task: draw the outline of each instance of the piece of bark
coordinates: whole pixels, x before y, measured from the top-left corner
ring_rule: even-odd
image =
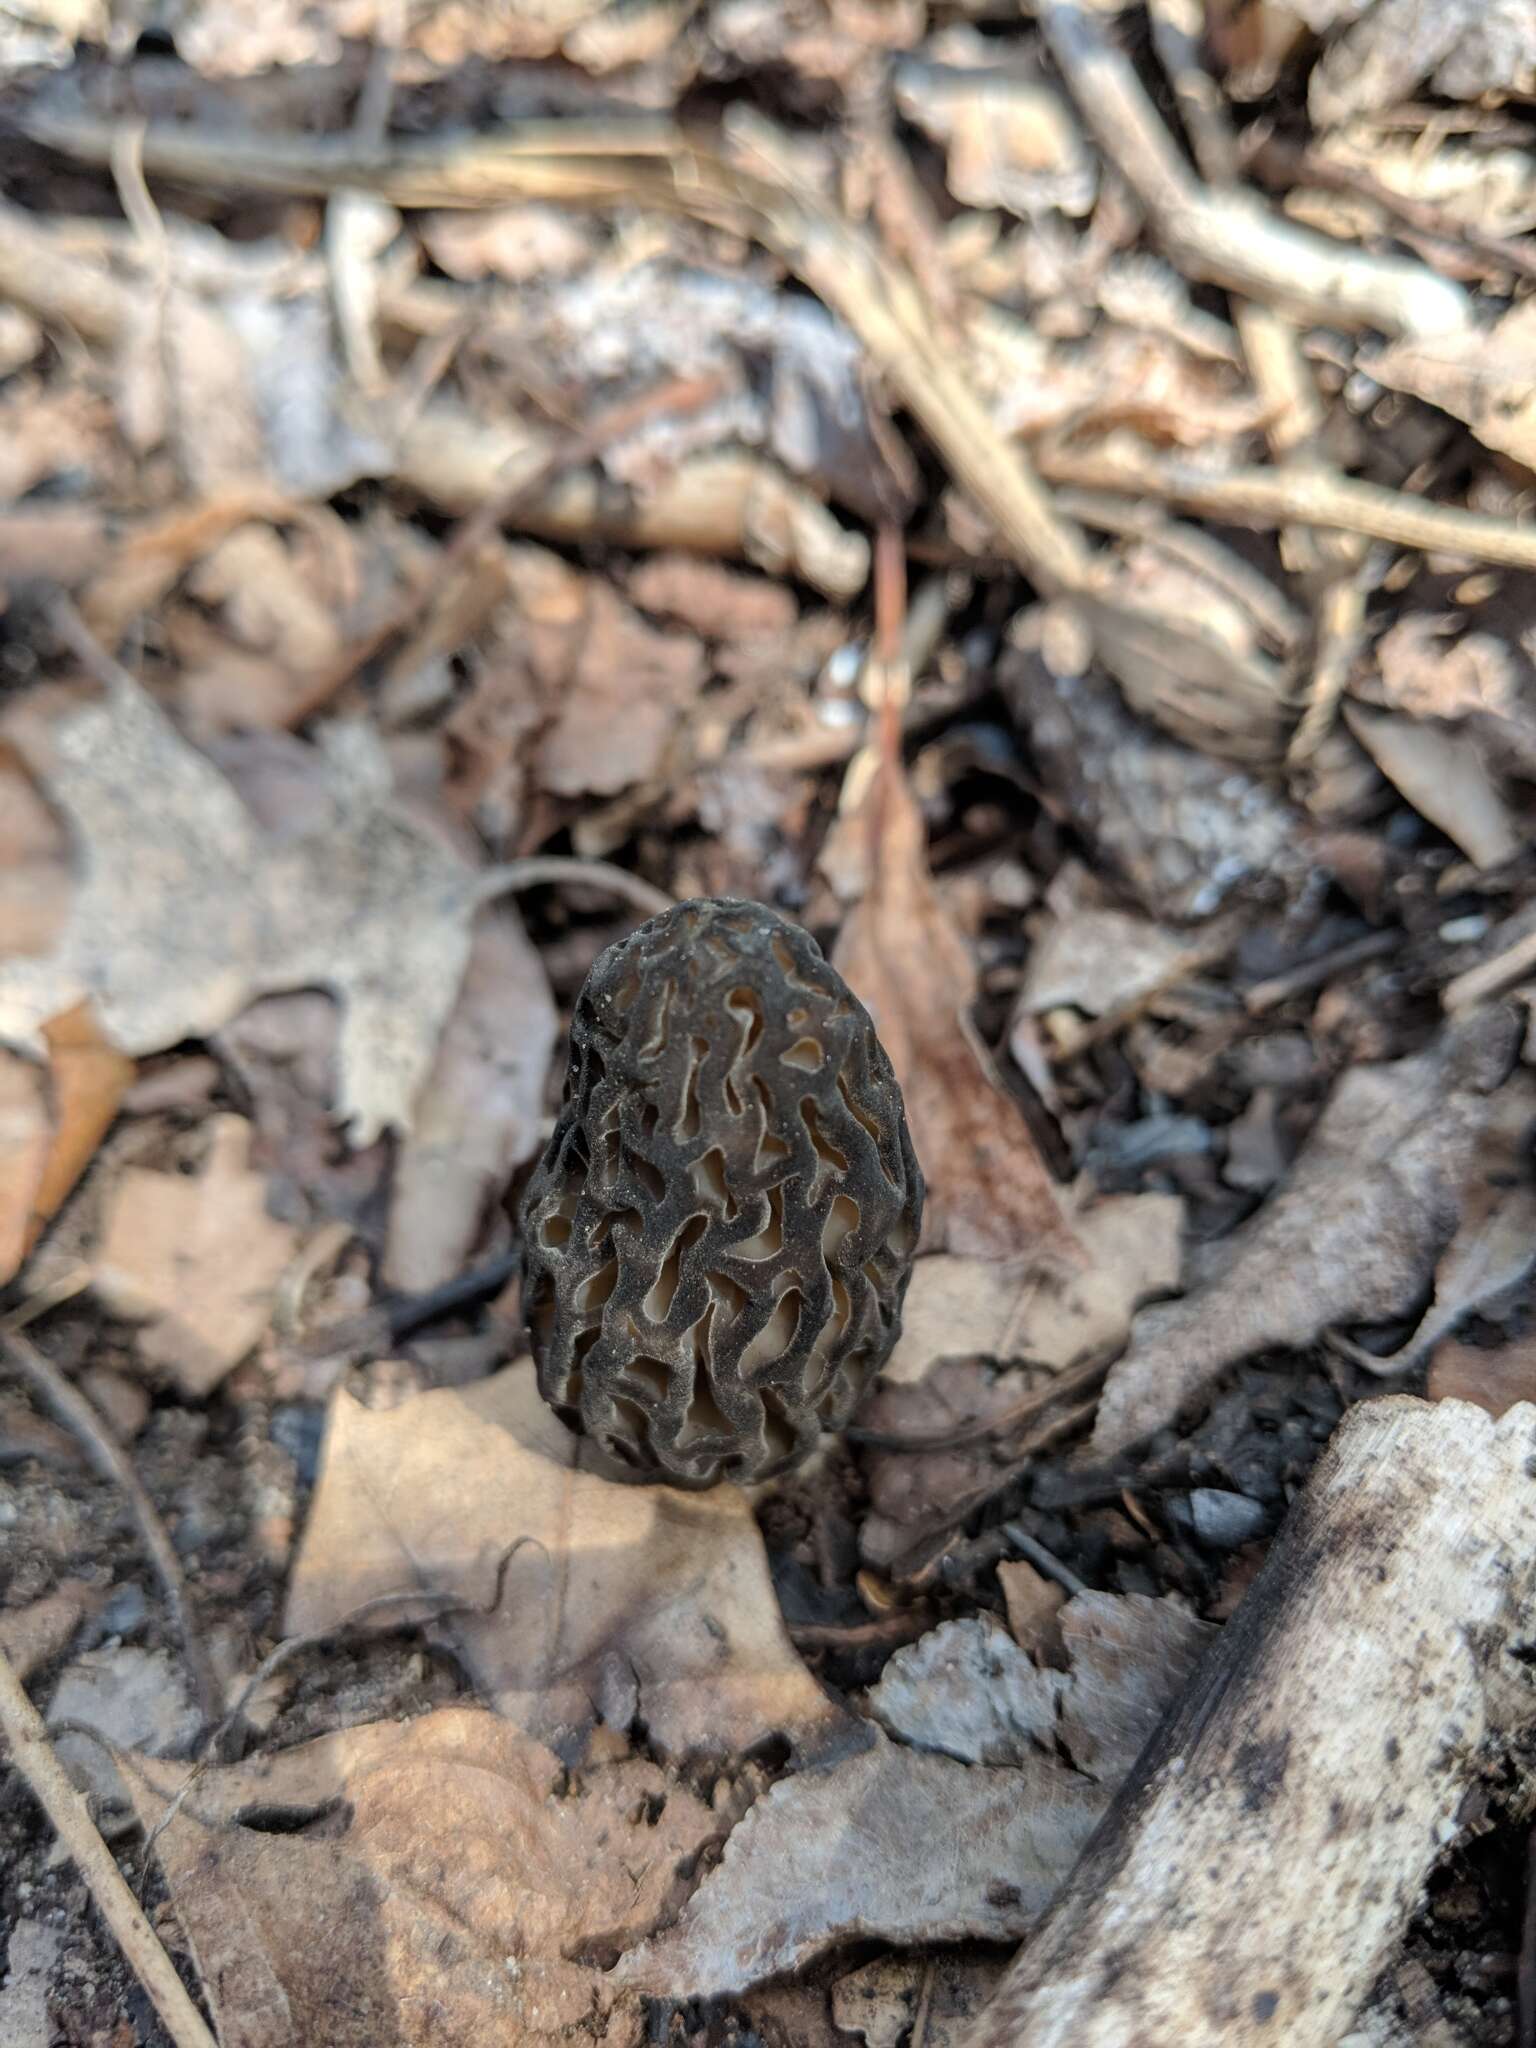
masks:
[[[1497,1423],[1468,1404],[1393,1397],[1358,1405],[1348,1414],[1279,1535],[1258,1580],[1145,1751],[1052,1907],[972,2033],[965,2048],[1205,2048],[1284,2042],[1287,2048],[1332,2048],[1344,2036],[1416,1905],[1435,1860],[1455,1836],[1463,1801],[1536,1723],[1536,1680],[1528,1656],[1536,1615],[1536,1405],[1520,1404]]]

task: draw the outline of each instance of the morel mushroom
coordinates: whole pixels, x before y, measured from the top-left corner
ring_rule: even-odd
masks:
[[[597,1444],[612,1466],[684,1487],[763,1478],[799,1463],[824,1431],[841,1429],[895,1341],[921,1219],[923,1184],[906,1127],[900,1088],[868,1014],[805,931],[753,902],[703,899],[680,903],[602,953],[576,1002],[563,1107],[522,1202],[524,1297],[541,1393],[567,1424]]]

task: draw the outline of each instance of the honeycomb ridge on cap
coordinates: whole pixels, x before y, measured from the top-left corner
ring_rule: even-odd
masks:
[[[868,1014],[804,929],[751,901],[695,898],[649,921],[596,960],[574,1009],[563,1108],[522,1200],[524,1300],[541,1393],[570,1428],[591,1439],[614,1470],[686,1486],[765,1478],[799,1463],[825,1430],[841,1430],[894,1343],[921,1222],[923,1188],[895,1075]]]

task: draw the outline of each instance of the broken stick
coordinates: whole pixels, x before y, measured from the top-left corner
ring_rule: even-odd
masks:
[[[1463,1801],[1536,1723],[1536,1545],[1536,1405],[1520,1404],[1496,1422],[1471,1404],[1390,1397],[1357,1405],[1346,1417],[1273,1545],[1258,1580],[1138,1762],[1066,1884],[966,2040],[965,2048],[1253,2048],[1336,2048],[1401,1936],[1437,1857],[1456,1834]]]

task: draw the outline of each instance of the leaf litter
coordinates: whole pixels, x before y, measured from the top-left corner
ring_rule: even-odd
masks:
[[[0,1358],[36,1323],[40,1364],[0,1409],[1,1650],[97,1741],[57,1734],[127,1860],[150,1848],[169,1893],[162,1915],[227,2039],[708,2040],[723,2026],[776,2048],[957,2043],[1243,1589],[1343,1410],[1399,1386],[1500,1411],[1532,1396],[1532,797],[1529,29],[1521,8],[1286,0],[1208,8],[1203,35],[1062,7],[985,32],[924,5],[481,7],[209,3],[133,49],[97,8],[22,7],[0,38],[17,117],[13,191],[0,225]],[[899,1345],[845,1442],[753,1497],[616,1486],[588,1467],[532,1390],[509,1213],[555,1108],[560,1042],[586,967],[647,903],[698,892],[759,897],[813,929],[871,1007],[902,1081],[930,1204]],[[132,2029],[136,1994],[29,1813],[0,1870],[72,1932],[50,1946],[18,1925],[0,2027]],[[1467,1839],[1447,1848],[1449,1915],[1406,1928],[1396,1976],[1429,1986],[1420,2037],[1495,2048],[1518,1904]],[[137,1473],[133,1540],[161,1517],[154,1579],[125,1554],[121,1491]],[[1521,1868],[1524,1821],[1496,1796],[1485,1824]],[[899,528],[914,594],[891,613]]]

